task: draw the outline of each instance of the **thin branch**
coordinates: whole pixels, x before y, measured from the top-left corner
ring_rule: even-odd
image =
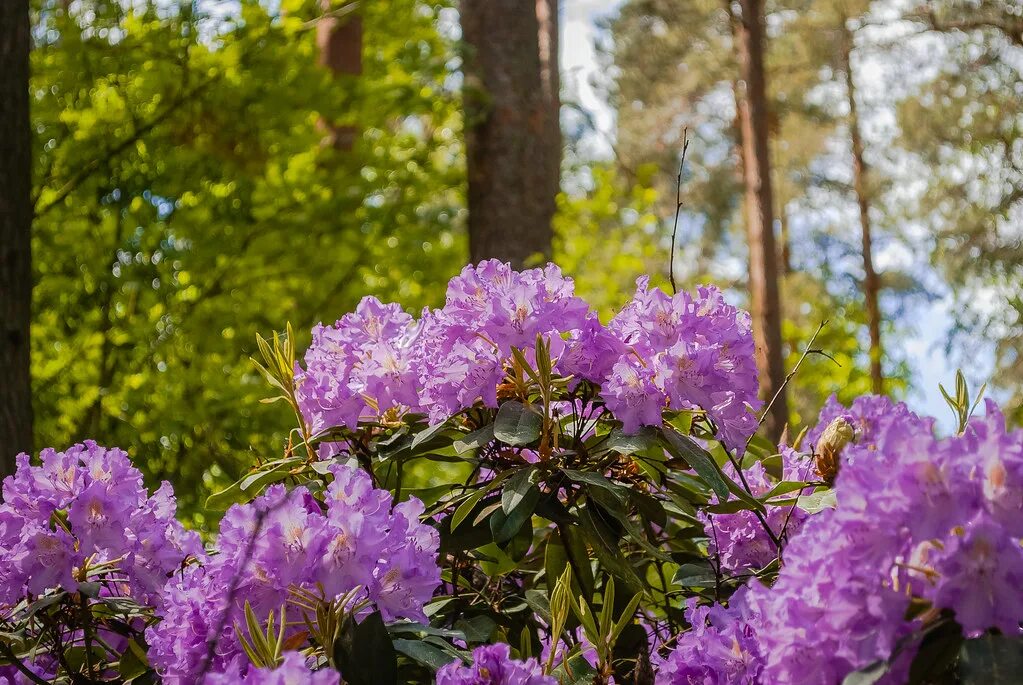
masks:
[[[9,659],[16,669],[27,677],[31,682],[43,685],[48,685],[48,681],[40,677],[26,667],[13,651],[10,646],[3,642],[0,642],[0,650],[8,660]]]
[[[669,265],[669,278],[673,295],[677,292],[674,265],[677,228],[681,210],[683,203],[681,195],[682,177],[686,155],[689,146],[688,129],[684,127],[683,132],[683,145],[677,178],[676,195],[676,208],[672,232]]]
[[[34,214],[36,218],[40,217],[65,199],[84,182],[97,171],[104,167],[167,119],[181,106],[189,101],[194,96],[211,85],[220,78],[219,74],[199,85],[186,91],[172,102],[162,111],[145,124],[135,130],[132,134],[109,149],[100,157],[92,159],[62,185],[52,200],[42,206],[38,206],[38,197]]]
[[[207,635],[206,651],[195,682],[199,684],[203,682],[211,667],[219,641],[228,623],[240,584],[242,575],[252,556],[256,541],[259,536],[266,518],[272,509],[266,508],[257,512],[254,528],[249,538],[237,572],[233,575],[227,593],[223,609],[215,631]]]
[[[784,392],[787,386],[796,373],[807,356],[812,352],[820,353],[820,351],[812,348],[812,346],[819,334],[829,321],[825,319],[819,325],[807,344],[802,354],[792,370],[788,373],[783,382],[765,408],[758,422],[757,430],[765,421],[778,397]],[[755,432],[748,439],[745,446],[748,448]]]

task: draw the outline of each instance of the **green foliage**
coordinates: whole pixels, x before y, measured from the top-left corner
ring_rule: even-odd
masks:
[[[449,76],[455,46],[439,27],[446,3],[415,0],[360,4],[364,22],[364,74],[337,78],[316,64],[315,30],[322,11],[318,2],[290,0],[279,10],[248,0],[231,11],[202,15],[190,2],[134,5],[101,2],[65,3],[47,0],[34,6],[33,116],[36,156],[35,287],[33,369],[36,390],[37,443],[62,445],[90,437],[128,448],[151,480],[174,477],[181,506],[201,525],[203,493],[233,481],[249,463],[280,453],[290,419],[278,406],[259,406],[263,382],[248,358],[256,350],[255,333],[289,319],[303,335],[317,320],[332,321],[366,293],[399,298],[413,308],[440,303],[442,282],[463,262],[461,125],[458,93]],[[361,133],[350,153],[324,145],[320,117],[357,125]]]
[[[652,186],[658,181],[656,166],[646,164],[631,175],[616,164],[594,163],[587,167],[583,187],[562,193],[558,199],[558,212],[554,218],[555,241],[554,260],[575,280],[577,293],[604,315],[609,315],[630,299],[635,290],[635,279],[642,274],[653,275],[652,285],[667,286],[668,246],[657,211],[658,193]]]

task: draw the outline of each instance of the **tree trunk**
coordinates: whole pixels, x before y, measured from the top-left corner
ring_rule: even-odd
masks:
[[[792,273],[791,258],[791,252],[788,213],[786,207],[782,206],[780,210],[780,233],[779,237],[780,245],[779,264],[782,275],[788,275]]]
[[[745,86],[743,96],[739,99],[743,168],[745,187],[745,212],[749,250],[749,284],[753,330],[762,397],[768,401],[777,396],[765,420],[766,433],[772,439],[779,438],[788,420],[788,407],[784,387],[784,369],[782,352],[781,321],[778,281],[778,257],[773,224],[773,208],[769,152],[769,124],[764,65],[764,29],[763,0],[740,0],[742,14],[734,24],[741,80]]]
[[[878,395],[884,392],[879,300],[880,282],[873,265],[871,225],[869,214],[869,196],[866,177],[868,169],[863,157],[863,145],[856,101],[856,92],[851,57],[853,38],[852,33],[845,29],[842,50],[849,114],[849,125],[853,162],[853,185],[858,207],[861,229],[862,253],[864,272],[863,287],[870,343],[869,354],[872,391]]]
[[[326,67],[335,75],[359,76],[362,72],[362,52],[363,20],[356,12],[356,5],[348,4],[337,5],[333,0],[321,0],[321,8],[327,15],[318,22],[316,37],[318,52],[318,64]],[[351,150],[358,135],[358,129],[351,125],[340,125],[323,116],[319,123],[327,133],[326,143],[338,150],[347,151]]]
[[[29,59],[30,41],[28,0],[3,0],[0,4],[0,476],[13,473],[16,454],[22,451],[32,452],[33,420],[30,374],[30,325],[32,282],[31,257],[31,147],[29,113]]]
[[[465,100],[470,254],[473,262],[495,257],[521,267],[533,259],[549,260],[552,249],[552,221],[560,182],[561,149],[557,25],[557,0],[462,0],[460,7],[463,38],[468,46],[465,58]]]

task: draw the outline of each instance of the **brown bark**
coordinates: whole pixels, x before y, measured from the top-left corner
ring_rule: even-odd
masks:
[[[783,275],[788,275],[792,273],[791,260],[791,252],[789,228],[788,213],[784,205],[780,210],[780,229],[779,240],[780,244],[779,251],[779,267]]]
[[[28,0],[3,0],[0,4],[0,476],[13,473],[16,453],[32,450],[32,430],[33,418],[30,373],[30,326],[32,283],[31,256],[31,147],[29,113],[29,59],[30,41]]]
[[[317,63],[327,68],[334,74],[340,76],[357,76],[362,74],[363,20],[349,5],[343,4],[339,6],[332,0],[321,0],[321,6],[326,15],[318,21],[316,37],[318,52]],[[358,135],[358,130],[355,126],[337,124],[324,115],[319,124],[327,131],[327,143],[336,149],[344,151],[351,150]]]
[[[853,185],[858,207],[861,229],[862,254],[864,273],[863,287],[870,343],[869,351],[872,392],[879,394],[884,392],[884,384],[882,366],[882,349],[880,325],[881,317],[879,306],[880,281],[873,264],[871,226],[869,213],[870,203],[867,181],[868,168],[864,160],[864,150],[856,101],[856,91],[851,56],[853,45],[853,35],[846,28],[842,48],[842,55],[849,112],[849,125],[853,162]]]
[[[788,406],[785,392],[778,279],[778,255],[775,237],[769,149],[769,121],[764,64],[765,40],[763,0],[740,0],[741,14],[734,23],[740,74],[744,91],[739,99],[739,112],[745,192],[745,213],[749,251],[749,285],[752,317],[761,395],[767,401],[774,399],[764,423],[768,437],[777,440],[788,422]]]
[[[503,259],[518,268],[535,258],[550,259],[552,248],[552,221],[560,182],[561,142],[559,115],[560,106],[557,49],[557,0],[462,0],[460,7],[463,38],[468,48],[465,57],[465,96],[470,254],[474,262],[489,258]]]

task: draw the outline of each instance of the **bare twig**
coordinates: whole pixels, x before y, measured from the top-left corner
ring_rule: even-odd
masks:
[[[252,556],[256,541],[259,536],[266,518],[272,509],[267,508],[257,511],[254,528],[247,542],[243,556],[237,572],[233,575],[226,596],[226,600],[215,631],[207,635],[206,650],[201,667],[199,669],[195,682],[201,685],[212,666],[214,656],[222,634],[227,626],[241,581],[242,575]]]
[[[758,430],[768,416],[773,405],[778,398],[785,390],[787,386],[796,373],[807,356],[811,353],[824,354],[821,350],[813,348],[812,346],[819,334],[829,321],[825,319],[818,326],[808,343],[799,359],[792,369],[788,374],[765,408],[758,422]],[[755,431],[748,439],[746,443],[747,449],[752,440]]]
[[[47,685],[48,681],[40,677],[23,664],[11,648],[5,642],[0,642],[0,651],[11,663],[15,668],[32,682],[43,685]]]
[[[676,208],[672,232],[669,265],[669,279],[672,289],[674,295],[677,291],[674,266],[677,228],[680,215],[680,211],[683,205],[681,193],[682,181],[682,177],[686,155],[689,146],[688,129],[684,127],[683,132],[683,143],[677,178],[676,197]]]

